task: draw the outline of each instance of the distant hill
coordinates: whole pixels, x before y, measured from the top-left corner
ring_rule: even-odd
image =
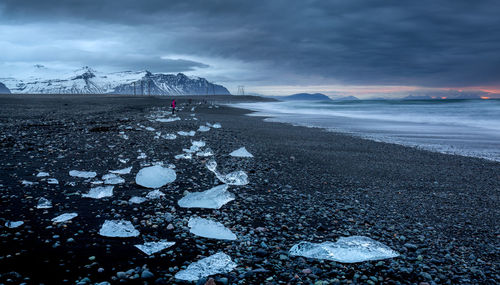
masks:
[[[346,97],[335,98],[332,100],[339,101],[350,101],[361,100],[354,96],[344,96]]]
[[[330,101],[332,99],[331,98],[323,94],[319,93],[309,94],[311,93],[297,93],[299,94],[294,94],[289,96],[275,97],[276,98],[283,100],[313,100],[315,101],[326,100]]]
[[[9,89],[2,83],[0,81],[0,94],[9,94],[11,93]]]

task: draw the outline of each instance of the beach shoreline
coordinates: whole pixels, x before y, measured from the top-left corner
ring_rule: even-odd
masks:
[[[262,99],[250,96],[192,97],[192,104],[188,105],[190,97],[128,96],[1,95],[0,99],[1,147],[2,220],[24,220],[24,226],[16,229],[3,228],[0,282],[13,281],[54,283],[75,283],[86,277],[93,282],[107,281],[117,283],[122,279],[133,285],[145,281],[168,284],[179,282],[172,277],[181,267],[218,251],[223,251],[237,260],[238,268],[229,273],[216,276],[216,283],[271,284],[280,282],[322,284],[354,282],[361,283],[426,284],[494,284],[499,282],[498,265],[500,163],[476,158],[437,153],[399,145],[373,141],[340,133],[267,121],[261,117],[247,116],[252,111],[221,105],[240,101],[257,102]],[[205,168],[205,159],[179,160],[173,159],[193,140],[203,139],[214,152],[220,171],[244,170],[248,173],[250,184],[229,189],[236,195],[236,200],[215,211],[179,208],[177,202],[186,192],[204,191],[214,185],[216,178]],[[352,264],[335,263],[288,256],[288,250],[299,241],[336,241],[339,237],[352,235],[368,236],[387,245],[401,254],[398,258]],[[135,174],[142,166],[156,162],[173,163],[178,174],[177,181],[161,189],[169,195],[161,201],[150,201],[137,206],[125,202],[133,195],[140,195],[148,192],[134,183]],[[93,170],[103,176],[108,170],[134,166],[131,174],[123,176],[127,183],[115,187],[115,196],[102,200],[83,199],[71,193],[87,193],[90,183],[67,176],[70,169]],[[193,215],[217,219],[237,233],[239,240],[235,242],[209,240],[191,235],[186,229],[186,219]],[[145,237],[131,240],[106,239],[97,234],[103,219],[124,218],[132,221]],[[163,237],[178,244],[162,254],[149,259],[133,248],[134,243]],[[154,138],[156,131],[167,133],[194,130],[206,122],[221,124],[222,128],[170,141]],[[169,111],[170,98],[175,98],[181,108],[179,121],[164,123],[149,120],[147,116],[156,111]],[[64,225],[53,225],[49,220],[59,212],[79,212],[75,221]],[[138,274],[145,265],[155,278],[118,278],[117,273],[133,269]],[[55,206],[47,210],[33,209],[37,198],[50,196]],[[227,154],[242,146],[255,156],[251,159],[236,159]],[[34,176],[42,170],[59,180],[59,185],[51,185]],[[22,186],[23,179],[37,183],[31,186]],[[162,218],[166,212],[173,216],[169,222]],[[129,136],[127,140],[119,136],[120,130]],[[147,156],[143,159],[136,158],[140,151]],[[156,129],[148,131],[138,125]],[[118,158],[129,160],[121,164]]]

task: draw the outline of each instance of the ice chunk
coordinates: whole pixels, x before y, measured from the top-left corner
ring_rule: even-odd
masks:
[[[95,172],[91,171],[87,171],[71,170],[70,172],[69,170],[69,175],[73,177],[86,178],[93,178],[98,174]]]
[[[156,121],[161,122],[171,122],[181,120],[179,117],[174,117],[170,118],[160,118],[156,119]]]
[[[45,172],[40,172],[35,176],[38,177],[45,177],[49,176],[49,173]]]
[[[206,126],[200,126],[198,129],[199,132],[206,132],[210,130],[210,127]]]
[[[6,227],[11,228],[15,228],[19,227],[25,223],[22,221],[7,221],[5,224]]]
[[[161,136],[163,138],[169,140],[174,140],[178,137],[174,134],[168,133],[169,134],[165,134]]]
[[[191,264],[184,270],[179,271],[175,276],[176,279],[190,281],[196,281],[200,279],[211,275],[227,273],[232,271],[238,265],[234,262],[233,262],[229,256],[222,252],[220,252],[210,256],[202,259],[198,261]]]
[[[247,151],[245,147],[242,147],[230,153],[231,156],[236,157],[253,157],[253,155]]]
[[[213,149],[207,148],[204,150],[200,151],[196,153],[197,156],[204,157],[213,156],[214,154],[212,150]]]
[[[201,148],[205,146],[207,144],[203,141],[192,141],[192,145],[196,147]]]
[[[164,197],[165,195],[164,193],[159,190],[152,190],[154,191],[150,191],[146,196],[147,199],[159,199]]]
[[[176,175],[175,171],[169,168],[165,168],[159,165],[154,165],[156,166],[147,167],[140,170],[136,176],[136,183],[144,187],[151,188],[158,188],[172,182],[176,180]]]
[[[183,131],[179,131],[176,133],[182,136],[194,136],[196,132],[194,131],[188,131],[190,132]]]
[[[221,128],[221,124],[220,123],[216,123],[214,124],[210,127],[217,129]]]
[[[190,218],[188,225],[190,228],[190,232],[196,235],[203,237],[216,239],[229,240],[235,240],[237,239],[236,235],[222,224],[218,222],[208,219],[196,217],[194,218]]]
[[[178,201],[178,206],[186,208],[198,208],[219,209],[225,204],[235,199],[234,195],[228,191],[228,185],[223,184],[202,192],[189,193]]]
[[[301,242],[293,246],[290,250],[290,254],[296,256],[301,256],[309,258],[324,259],[344,263],[353,263],[371,260],[377,260],[397,257],[400,254],[383,244],[370,238],[362,236],[353,236],[349,237],[340,237],[337,242],[325,242],[321,243]]]
[[[31,186],[35,183],[30,181],[24,180],[22,180],[23,187],[24,186]]]
[[[52,208],[52,204],[51,201],[43,197],[41,198],[40,198],[36,207],[38,209],[45,209]]]
[[[155,129],[151,127],[146,127],[145,129],[149,131],[155,131]]]
[[[136,237],[140,235],[139,231],[135,229],[133,225],[130,221],[122,220],[106,220],[102,226],[99,232],[100,235],[108,237]]]
[[[182,154],[177,155],[173,158],[178,159],[192,159],[192,154],[188,153],[184,153]]]
[[[82,197],[89,198],[99,199],[107,197],[111,197],[113,194],[113,190],[114,186],[101,186],[97,187],[90,189],[89,193],[85,194],[82,194]]]
[[[114,185],[124,183],[125,181],[124,179],[115,174],[107,174],[102,177],[104,179],[104,183]]]
[[[132,166],[130,167],[117,170],[111,170],[108,172],[115,174],[129,174],[131,171],[132,170]]]
[[[212,159],[206,163],[206,165],[207,169],[208,169],[213,172],[215,172],[217,167],[217,162],[213,159]]]
[[[218,178],[222,181],[222,182],[231,185],[244,185],[248,184],[248,178],[247,174],[243,171],[235,171],[228,174],[224,175]]]
[[[129,203],[140,204],[146,201],[146,198],[136,196],[129,198]]]
[[[146,242],[143,244],[135,245],[138,249],[145,253],[145,254],[150,255],[154,254],[174,245],[176,243],[174,242],[170,242],[166,240],[161,240],[157,242]]]
[[[70,220],[78,216],[78,214],[76,213],[64,213],[66,214],[62,214],[52,219],[52,222],[57,223],[65,222]]]
[[[53,178],[48,178],[47,181],[48,184],[59,184],[59,181],[57,179]]]
[[[137,159],[143,159],[147,158],[147,155],[145,153],[141,152],[140,153],[137,157]]]

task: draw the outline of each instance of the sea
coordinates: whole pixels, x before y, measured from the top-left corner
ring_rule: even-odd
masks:
[[[345,133],[371,140],[399,144],[437,152],[477,157],[500,162],[500,100],[496,99],[484,100],[448,100],[367,100],[345,101],[293,101],[246,103],[231,104],[234,106],[255,111],[251,116],[264,116],[269,121],[284,122],[299,126],[316,127],[332,131]]]

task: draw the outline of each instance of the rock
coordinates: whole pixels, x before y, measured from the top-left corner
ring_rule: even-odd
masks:
[[[146,269],[147,270],[145,270],[141,273],[141,277],[142,279],[146,279],[153,278],[154,276],[154,274],[150,272],[150,271]]]
[[[216,285],[215,280],[213,278],[209,278],[208,281],[203,285]]]
[[[302,271],[303,274],[311,274],[312,272],[312,270],[308,268],[304,269]]]
[[[117,277],[117,278],[121,279],[125,279],[127,278],[127,274],[125,272],[121,271],[119,271],[119,273],[118,271],[116,275]]]

